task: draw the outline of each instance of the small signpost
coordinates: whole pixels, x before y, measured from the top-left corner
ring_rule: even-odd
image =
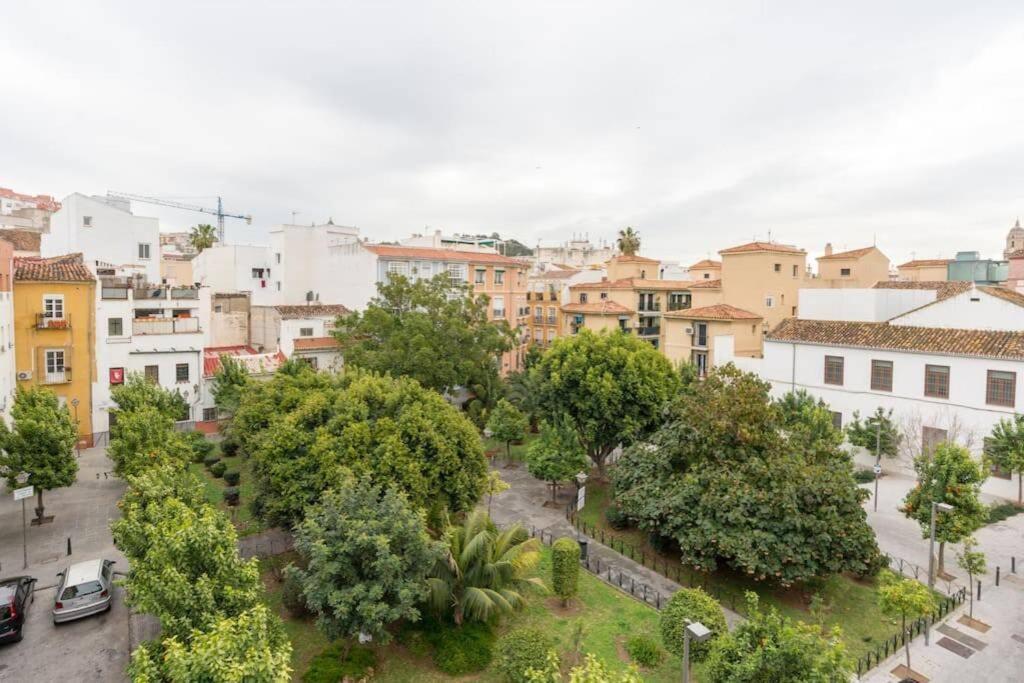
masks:
[[[577,498],[576,507],[577,511],[581,511],[584,507],[585,503],[585,498],[586,490],[585,486],[578,488],[577,494]]]
[[[873,471],[876,476],[881,474],[882,469],[880,464],[875,464],[873,467]]]
[[[14,501],[21,501],[23,514],[23,557],[24,569],[28,568],[27,557],[27,533],[26,500],[34,495],[34,487],[30,485],[13,490],[13,497]],[[27,480],[27,475],[23,474],[17,478],[20,484]]]

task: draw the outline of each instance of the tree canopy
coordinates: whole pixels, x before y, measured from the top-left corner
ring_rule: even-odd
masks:
[[[212,247],[217,241],[217,233],[215,228],[209,224],[199,224],[191,228],[189,236],[189,243],[200,253],[206,249]]]
[[[218,409],[230,415],[236,411],[240,403],[243,394],[250,379],[248,373],[240,362],[232,356],[225,354],[220,356],[220,366],[214,375],[211,392]]]
[[[500,399],[492,411],[487,421],[487,427],[493,438],[505,444],[506,448],[506,461],[511,462],[511,442],[521,440],[525,438],[529,423],[527,416],[517,409],[512,403],[505,399]]]
[[[575,432],[562,423],[542,422],[538,437],[527,448],[527,468],[530,474],[537,478],[550,483],[552,487],[552,500],[556,497],[558,483],[571,479],[579,472],[587,471],[588,461]]]
[[[862,421],[858,411],[853,412],[853,421],[847,425],[846,430],[847,437],[851,444],[864,448],[873,454],[894,457],[898,454],[900,435],[898,428],[892,418],[892,408],[887,411],[879,406],[873,414]]]
[[[679,545],[681,561],[699,570],[714,570],[720,562],[757,580],[771,580],[783,585],[846,571],[864,575],[876,572],[882,561],[861,503],[868,494],[855,485],[851,458],[825,438],[809,448],[805,436],[814,429],[786,422],[778,405],[770,401],[768,384],[729,365],[713,369],[706,379],[676,403],[666,424],[648,439],[626,450],[613,472],[617,504],[641,528],[674,540]]]
[[[1024,415],[1016,414],[1010,419],[1004,418],[1000,420],[994,428],[991,437],[987,441],[986,453],[991,463],[1010,473],[1016,473],[1018,477],[1018,505],[1024,504]]]
[[[561,419],[571,426],[591,460],[603,471],[606,457],[619,445],[628,445],[646,436],[664,420],[664,411],[677,394],[680,380],[670,362],[648,343],[620,332],[596,334],[583,329],[578,334],[556,340],[531,371],[535,376],[539,407],[552,419]]]
[[[627,227],[619,231],[617,241],[617,245],[620,252],[624,255],[635,255],[639,252],[640,246],[640,238],[638,232],[631,227]]]
[[[878,595],[879,606],[883,613],[891,617],[901,619],[901,628],[903,633],[907,634],[907,619],[913,620],[930,614],[935,608],[935,600],[928,587],[913,579],[904,578],[887,570],[881,573]],[[905,640],[907,667],[911,666],[909,645],[911,640],[908,636]]]
[[[147,406],[155,409],[167,416],[173,421],[179,421],[188,419],[189,407],[184,397],[176,390],[170,391],[147,379],[140,373],[129,373],[123,384],[113,387],[111,391],[112,400],[118,405],[117,411],[127,413],[132,412]]]

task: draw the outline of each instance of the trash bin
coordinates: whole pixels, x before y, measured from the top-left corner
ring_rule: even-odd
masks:
[[[581,561],[585,563],[587,561],[588,553],[588,541],[581,538],[578,542],[580,546],[580,557]]]

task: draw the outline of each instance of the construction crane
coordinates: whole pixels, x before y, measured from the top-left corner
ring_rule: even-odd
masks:
[[[224,212],[222,198],[218,196],[216,209],[149,196],[126,193],[122,192],[108,191],[106,195],[110,198],[128,200],[198,212],[217,216],[217,240],[219,244],[224,244],[225,236],[225,228],[224,219],[228,217],[246,220],[247,224],[252,224],[252,215],[245,215],[233,214]]]

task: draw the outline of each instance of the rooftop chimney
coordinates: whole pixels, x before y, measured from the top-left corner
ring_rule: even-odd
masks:
[[[827,256],[831,256],[833,253],[833,248],[831,244],[832,243],[826,243],[824,250],[824,255]]]

